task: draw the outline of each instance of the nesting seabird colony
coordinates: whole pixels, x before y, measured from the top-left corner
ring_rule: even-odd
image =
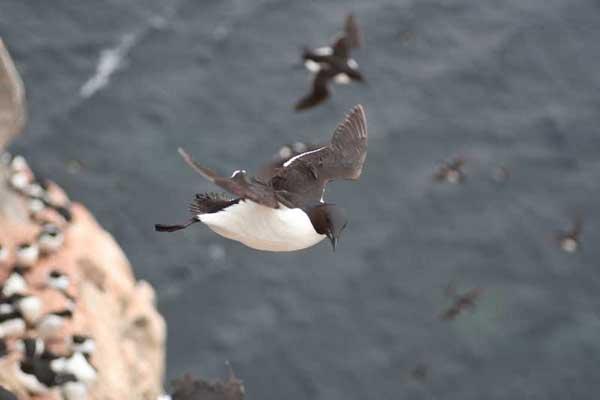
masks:
[[[86,400],[90,386],[96,381],[97,372],[93,362],[95,343],[93,338],[81,332],[75,332],[72,323],[78,310],[71,277],[54,262],[63,247],[72,218],[69,200],[47,182],[36,178],[24,157],[4,153],[0,159],[7,173],[5,177],[8,186],[25,201],[30,222],[38,228],[28,237],[19,237],[16,243],[0,242],[0,364],[3,368],[10,367],[16,382],[32,396],[42,396],[54,392],[66,400]],[[56,293],[54,301],[47,301],[51,293]],[[48,309],[50,303],[58,308]]]

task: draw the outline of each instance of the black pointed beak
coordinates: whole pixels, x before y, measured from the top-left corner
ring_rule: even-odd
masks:
[[[337,241],[337,239],[332,235],[327,235],[331,243],[333,251],[335,252]]]

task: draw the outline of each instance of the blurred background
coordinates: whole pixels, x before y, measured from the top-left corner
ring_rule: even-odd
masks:
[[[209,377],[225,376],[227,359],[244,382],[249,399],[505,399],[509,398],[588,399],[600,390],[600,297],[598,208],[600,191],[600,4],[594,0],[396,0],[349,1],[137,0],[57,1],[3,0],[0,6],[0,29],[26,85],[30,116],[27,130],[11,147],[26,156],[40,173],[58,182],[76,200],[86,204],[123,247],[139,277],[153,284],[169,328],[167,381],[186,372]],[[326,199],[347,207],[351,220],[334,254],[327,242],[300,252],[285,254],[261,253],[224,239],[200,225],[176,234],[156,234],[152,224],[179,222],[187,217],[187,206],[194,193],[217,189],[188,170],[175,151],[184,145],[199,161],[225,174],[239,168],[255,170],[285,143],[325,141],[346,112],[357,103],[365,105],[369,124],[369,153],[361,182],[331,184]],[[336,86],[333,98],[318,108],[294,114],[291,106],[308,91],[311,76],[300,67],[300,47],[325,45],[340,30],[346,13],[353,12],[364,32],[365,46],[354,53],[369,85]],[[448,321],[439,317],[452,303],[448,286],[461,293],[479,287],[482,291],[475,307]],[[441,161],[464,157],[464,184],[434,183],[432,177]],[[556,244],[555,233],[569,229],[578,214],[584,221],[580,250],[570,255]],[[497,180],[499,168],[509,172],[508,179]]]

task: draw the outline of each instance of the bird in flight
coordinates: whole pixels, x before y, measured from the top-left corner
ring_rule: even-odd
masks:
[[[483,291],[481,288],[475,288],[461,294],[456,293],[453,287],[449,287],[449,293],[454,299],[453,304],[443,312],[440,316],[441,319],[446,320],[452,320],[456,318],[462,311],[468,308],[475,308],[477,300],[480,298]]]
[[[437,182],[446,182],[454,184],[461,183],[464,181],[465,177],[464,166],[466,161],[463,157],[458,157],[449,162],[445,162],[438,168],[433,176],[433,180]]]
[[[245,170],[237,170],[229,177],[223,177],[193,160],[187,152],[180,148],[179,152],[187,164],[200,175],[233,195],[232,197],[210,193],[197,194],[190,207],[193,217],[183,224],[173,225],[155,224],[156,231],[171,232],[183,229],[197,222],[202,222],[219,235],[242,243],[254,249],[278,252],[293,251],[311,247],[325,238],[329,239],[334,250],[337,242],[348,221],[342,208],[324,201],[324,192],[327,184],[332,180],[343,179],[357,180],[361,174],[367,151],[367,124],[363,106],[357,105],[336,128],[330,142],[318,148],[294,155],[270,172],[257,177],[249,177]]]
[[[342,84],[346,84],[352,81],[364,82],[365,80],[358,68],[358,64],[350,55],[350,49],[361,47],[362,41],[360,31],[353,15],[351,14],[346,17],[344,31],[336,36],[333,45],[321,47],[314,49],[304,48],[302,58],[307,69],[313,73],[314,75],[311,91],[296,103],[295,108],[298,111],[307,109],[315,106],[322,102],[329,97],[330,93],[329,85],[332,79],[337,83]]]
[[[579,247],[581,235],[583,227],[583,220],[581,216],[577,216],[577,217],[573,223],[571,228],[567,231],[556,235],[556,239],[558,242],[562,250],[569,253],[573,253],[577,251]]]

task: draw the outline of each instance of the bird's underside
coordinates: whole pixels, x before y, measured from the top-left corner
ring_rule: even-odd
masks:
[[[222,236],[239,241],[251,247],[263,250],[290,251],[311,246],[326,237],[313,226],[306,211],[323,204],[323,193],[328,182],[337,179],[359,179],[366,156],[367,142],[367,126],[363,108],[359,105],[355,107],[335,130],[330,143],[298,154],[291,152],[288,157],[277,161],[279,165],[256,177],[250,177],[243,171],[237,171],[230,177],[223,177],[196,162],[182,149],[178,149],[185,162],[198,173],[232,195],[197,194],[190,208],[194,217],[182,225],[156,225],[156,230],[171,232],[182,229],[196,222],[203,222]]]

